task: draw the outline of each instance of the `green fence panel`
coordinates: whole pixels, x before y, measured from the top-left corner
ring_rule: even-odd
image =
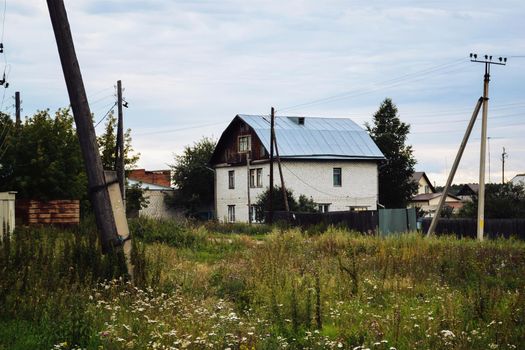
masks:
[[[416,215],[415,208],[411,208],[407,209],[379,209],[379,231],[380,235],[384,236],[397,233],[402,233],[416,230]]]

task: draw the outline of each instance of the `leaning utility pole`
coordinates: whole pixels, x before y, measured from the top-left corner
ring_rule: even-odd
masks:
[[[269,196],[270,200],[269,207],[269,224],[273,223],[274,210],[273,201],[274,179],[274,141],[274,107],[271,107],[271,111],[270,134],[270,177]]]
[[[446,184],[436,210],[430,226],[427,233],[427,237],[434,233],[438,221],[440,217],[441,211],[446,200],[448,192],[453,180],[467,143],[476,120],[482,105],[484,101],[483,97],[480,97],[477,103],[473,112],[469,123],[465,132],[464,136],[457,154],[448,177]]]
[[[117,93],[118,115],[117,134],[115,158],[115,168],[117,175],[118,180],[122,198],[125,207],[125,173],[124,156],[125,158],[124,149],[123,112],[122,83],[120,79],[117,82]]]
[[[506,65],[507,58],[498,57],[500,63],[492,61],[492,56],[484,55],[485,60],[477,60],[477,54],[470,53],[471,62],[482,63],[485,65],[483,96],[484,102],[483,101],[482,120],[480,158],[479,182],[478,199],[478,214],[477,237],[479,240],[483,240],[484,230],[484,218],[485,196],[485,172],[486,154],[487,132],[487,124],[488,104],[489,96],[488,98],[490,75],[490,69],[492,64],[501,65]]]
[[[15,113],[16,117],[15,121],[15,125],[17,129],[19,128],[21,121],[21,106],[20,93],[21,92],[17,91],[15,93]]]
[[[285,211],[287,212],[291,211],[289,209],[289,205],[286,190],[283,174],[282,169],[281,162],[278,149],[275,133],[275,131],[273,128],[273,139],[278,167],[281,183],[281,190],[285,207]]]
[[[503,147],[503,151],[501,155],[502,165],[502,184],[505,184],[505,161],[508,157],[508,153],[506,152],[505,147]]]
[[[74,117],[81,150],[84,159],[88,182],[89,195],[93,208],[100,237],[103,252],[109,252],[114,247],[119,245],[123,242],[118,236],[115,219],[105,178],[101,159],[97,143],[95,131],[79,65],[75,51],[71,32],[63,0],[47,0],[48,7],[53,28],[67,88]]]

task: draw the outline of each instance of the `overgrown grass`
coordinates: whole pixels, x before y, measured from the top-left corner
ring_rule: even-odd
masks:
[[[525,245],[522,241],[502,240],[481,242],[445,237],[426,239],[414,234],[383,238],[364,236],[331,227],[324,234],[313,235],[295,230],[277,230],[265,235],[263,240],[255,239],[251,232],[239,230],[212,232],[212,226],[181,225],[144,220],[130,223],[135,236],[146,242],[144,255],[139,254],[147,269],[142,286],[132,286],[118,267],[123,265],[112,257],[100,257],[96,243],[88,238],[77,238],[82,232],[62,232],[44,229],[18,232],[12,242],[4,242],[0,248],[1,286],[0,349],[53,348],[121,349],[170,348],[211,349],[331,349],[347,348],[394,349],[507,349],[522,348],[525,340]]]

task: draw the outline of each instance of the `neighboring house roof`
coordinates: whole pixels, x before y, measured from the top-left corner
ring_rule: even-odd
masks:
[[[479,189],[479,184],[466,184],[462,186],[456,195],[459,196],[471,196],[477,194]]]
[[[415,196],[410,200],[413,201],[428,201],[441,196],[443,193],[444,192],[440,192],[438,193],[434,193],[420,194]],[[449,194],[446,196],[454,199],[458,201],[462,200],[456,196]]]
[[[280,158],[321,159],[370,159],[379,160],[385,157],[364,129],[348,118],[329,118],[295,117],[275,116],[275,131]],[[239,118],[252,128],[266,150],[270,151],[270,117],[260,115],[241,115],[236,116],[222,135],[218,143],[220,144],[229,129]]]
[[[428,178],[425,172],[414,172],[412,176],[412,181],[418,184],[421,178],[424,177],[429,186],[431,190],[431,191],[435,193],[436,191],[434,187]]]
[[[173,188],[156,184],[153,184],[145,182],[135,180],[131,179],[128,179],[128,183],[131,185],[139,184],[141,188],[141,189],[159,191],[164,190],[166,191],[173,190]]]
[[[518,174],[510,181],[515,185],[525,185],[525,174]]]

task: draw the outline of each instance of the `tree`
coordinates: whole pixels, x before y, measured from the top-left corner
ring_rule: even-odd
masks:
[[[510,183],[506,183],[504,184],[486,184],[485,191],[485,218],[521,218],[525,217],[525,190],[523,186]],[[460,217],[471,218],[477,218],[478,196],[473,196],[472,201],[466,202],[457,215]]]
[[[183,153],[180,155],[175,155],[175,164],[170,165],[173,172],[173,181],[177,188],[176,194],[172,197],[167,197],[167,202],[170,206],[186,210],[187,215],[192,216],[196,214],[200,211],[206,210],[213,205],[214,195],[214,172],[208,165],[216,145],[216,141],[205,137],[191,146],[185,146]]]
[[[117,121],[112,112],[107,116],[107,120],[104,133],[97,138],[99,148],[102,160],[103,166],[105,170],[115,170],[115,163],[116,159],[115,155],[116,143],[116,125]],[[124,165],[127,170],[133,169],[140,158],[140,153],[134,153],[131,143],[132,140],[131,135],[131,129],[127,129],[124,135]]]
[[[393,103],[391,99],[387,98],[381,104],[378,110],[373,117],[373,125],[365,124],[367,130],[369,134],[386,158],[379,166],[379,203],[388,208],[405,208],[410,199],[417,190],[417,184],[412,181],[412,176],[414,172],[414,166],[416,163],[411,146],[405,144],[410,129],[410,125],[400,121],[397,108]]]
[[[285,211],[285,206],[281,188],[282,187],[274,186],[272,199],[270,202],[270,187],[266,188],[264,192],[257,197],[255,205],[260,209],[257,215],[257,220],[261,222],[264,217],[264,212],[270,211],[270,203],[273,202],[273,210],[278,211]],[[294,198],[293,193],[290,189],[286,189],[286,194],[290,210],[290,211],[303,212],[317,212],[316,206],[312,199],[305,196],[302,193],[297,200]]]
[[[77,135],[73,125],[73,118],[68,109],[59,109],[53,118],[49,115],[49,110],[39,111],[33,116],[29,118],[16,130],[12,127],[10,131],[10,139],[2,167],[4,171],[0,187],[1,190],[16,190],[18,198],[47,200],[56,199],[80,199],[86,195],[87,181]]]

